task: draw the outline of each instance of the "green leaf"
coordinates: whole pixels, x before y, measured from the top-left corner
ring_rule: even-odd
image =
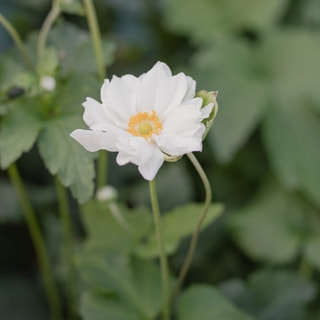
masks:
[[[257,58],[263,63],[262,67],[267,77],[270,88],[268,95],[270,102],[280,108],[290,109],[292,105],[300,105],[303,109],[307,103],[313,102],[317,105],[319,111],[320,98],[318,92],[318,84],[320,80],[320,75],[318,71],[320,64],[319,58],[320,52],[320,44],[318,40],[318,35],[309,31],[301,29],[292,30],[288,29],[272,32],[266,35],[260,46]]]
[[[220,107],[214,124],[207,137],[215,152],[216,157],[223,162],[227,162],[231,160],[234,155],[245,143],[262,118],[266,105],[266,101],[267,89],[265,83],[264,75],[259,70],[259,66],[256,61],[253,49],[245,41],[219,42],[213,47],[200,51],[194,58],[190,72],[197,81],[197,87],[209,90],[218,90],[217,100]]]
[[[303,225],[303,217],[306,207],[305,203],[296,196],[289,194],[278,185],[272,181],[268,181],[262,188],[256,197],[246,206],[240,210],[231,212],[229,218],[229,224],[232,233],[237,243],[244,251],[248,255],[254,259],[274,263],[285,263],[291,261],[297,254],[303,239],[304,226]]]
[[[233,320],[251,320],[256,319],[238,308],[216,289],[207,285],[193,285],[184,292],[179,300],[177,320],[210,320],[214,319]]]
[[[283,33],[269,38],[264,47],[264,56],[268,56],[270,60],[270,73],[274,88],[272,92],[274,102],[268,109],[263,126],[263,138],[271,164],[281,181],[289,188],[294,190],[301,189],[315,203],[320,204],[320,172],[318,168],[320,161],[320,149],[316,137],[320,137],[320,120],[318,116],[320,108],[320,100],[318,92],[318,83],[320,83],[320,75],[317,70],[320,65],[319,59],[320,53],[320,46],[317,38],[305,32]]]
[[[51,32],[49,38],[49,43],[57,49],[61,68],[61,74],[65,76],[73,72],[80,73],[96,73],[96,62],[94,58],[94,53],[90,35],[87,31],[80,29],[69,23],[59,23]],[[105,65],[110,65],[113,60],[113,54],[115,47],[113,43],[105,40],[103,43],[103,54]]]
[[[92,195],[94,186],[93,182],[94,174],[94,161],[95,153],[88,152],[83,147],[70,137],[70,133],[75,129],[84,127],[84,123],[81,116],[83,109],[81,105],[85,97],[94,95],[98,88],[97,81],[93,78],[89,76],[84,78],[76,75],[68,79],[63,86],[57,89],[57,95],[51,103],[51,113],[49,113],[45,126],[40,134],[38,143],[40,153],[48,170],[54,175],[57,174],[60,180],[64,186],[70,187],[73,194],[77,199],[81,203],[87,202]]]
[[[43,120],[41,117],[39,110],[42,107],[36,99],[17,99],[8,105],[8,112],[3,118],[1,123],[0,140],[0,145],[1,167],[5,169],[14,162],[25,152],[29,151],[35,142],[39,132],[43,124]]]
[[[79,15],[80,16],[84,16],[85,14],[85,10],[82,4],[79,0],[62,0],[60,3],[61,10],[66,13],[71,14]]]
[[[192,37],[196,42],[205,42],[210,41],[217,36],[237,34],[243,31],[262,31],[269,28],[281,18],[287,6],[288,0],[278,0],[264,1],[248,0],[236,1],[232,0],[216,1],[200,0],[196,1],[188,0],[166,0],[165,15],[167,26],[173,30]],[[197,15],[193,14],[197,11]]]
[[[161,210],[164,211],[187,202],[193,197],[193,188],[191,179],[188,171],[182,160],[174,163],[170,163],[166,162],[161,169],[161,173],[157,177],[157,190],[159,201],[161,204]],[[134,184],[128,191],[129,202],[136,206],[141,205],[150,205],[149,185],[143,180],[140,184]],[[179,190],[179,192],[173,192],[173,190]]]
[[[263,320],[302,320],[306,319],[305,314],[307,304],[313,300],[316,294],[316,286],[310,281],[289,270],[260,270],[250,275],[247,283],[239,279],[232,279],[223,283],[220,287],[223,292],[238,305],[259,318]]]
[[[137,315],[139,315],[138,319],[153,319],[158,314],[161,304],[161,280],[160,271],[157,265],[151,262],[136,260],[130,260],[128,256],[110,253],[110,251],[98,255],[87,250],[82,252],[78,258],[78,263],[79,271],[82,276],[84,281],[91,289],[105,294],[105,302],[110,301],[110,295],[114,295],[113,299],[117,300],[124,310],[128,308],[133,309]]]
[[[304,191],[315,203],[320,204],[320,196],[319,192],[320,186],[320,173],[318,169],[320,161],[320,150],[318,142],[315,138],[320,136],[320,120],[312,109],[307,105],[296,105],[292,104],[287,108],[275,108],[273,107],[269,109],[263,125],[263,136],[264,140],[272,166],[280,179],[289,188],[295,190],[299,189]]]
[[[57,174],[62,184],[67,187],[70,187],[73,194],[78,200],[81,203],[88,201],[92,194],[94,186],[93,182],[94,174],[93,155],[88,152],[80,145],[69,136],[72,129],[72,124],[78,123],[70,117],[63,120],[49,121],[39,136],[39,150],[47,168],[52,175],[56,175]]]
[[[165,250],[168,255],[174,253],[182,239],[190,235],[194,230],[198,221],[203,208],[203,204],[191,203],[186,205],[176,207],[172,211],[168,212],[162,216],[162,225],[164,241]],[[157,256],[159,253],[157,241],[155,233],[154,232],[148,236],[142,244],[136,248],[136,254],[144,258]],[[212,204],[209,208],[205,219],[202,225],[202,230],[219,217],[223,210],[223,206],[220,204]]]
[[[0,66],[0,93],[1,101],[3,96],[7,99],[6,94],[10,87],[14,85],[14,80],[17,74],[21,72],[22,72],[23,68],[11,57],[8,55],[3,54],[1,55]]]
[[[86,292],[81,299],[81,306],[80,312],[84,320],[103,320],[107,319],[118,320],[142,320],[143,318],[130,306],[126,305],[122,303],[117,300],[98,293],[92,292]]]
[[[40,57],[37,66],[37,70],[40,76],[45,75],[53,75],[58,65],[58,57],[56,49],[52,47],[47,47],[43,53]]]
[[[86,247],[88,249],[96,251],[98,250],[103,252],[110,250],[120,252],[129,252],[135,244],[153,229],[152,216],[149,210],[141,207],[129,210],[123,206],[120,206],[114,203],[110,204],[104,202],[100,202],[96,200],[91,200],[91,201],[82,206],[82,217],[87,234]]]

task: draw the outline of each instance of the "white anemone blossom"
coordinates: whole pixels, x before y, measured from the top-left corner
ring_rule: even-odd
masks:
[[[120,166],[130,163],[137,165],[140,173],[147,180],[153,180],[164,161],[168,157],[178,157],[191,152],[202,150],[202,138],[205,131],[205,125],[201,122],[208,117],[213,107],[213,102],[202,108],[202,98],[195,96],[196,83],[192,78],[182,73],[173,76],[170,69],[165,63],[157,62],[148,72],[138,77],[128,74],[121,77],[113,76],[111,81],[105,80],[100,91],[102,104],[91,98],[87,98],[83,105],[85,109],[83,117],[84,121],[88,126],[89,130],[78,129],[72,132],[70,136],[91,152],[105,150],[118,153],[116,160]]]

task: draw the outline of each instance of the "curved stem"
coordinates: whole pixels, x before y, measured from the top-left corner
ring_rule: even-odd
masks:
[[[211,187],[208,179],[203,169],[193,153],[186,154],[190,160],[197,171],[203,183],[205,190],[205,201],[203,209],[191,239],[190,245],[187,254],[186,258],[182,267],[176,284],[171,297],[171,304],[179,291],[185,278],[190,266],[194,253],[202,224],[206,216],[208,210],[211,203],[212,197]]]
[[[166,257],[161,226],[160,218],[160,214],[155,183],[155,179],[149,182],[150,195],[154,220],[156,231],[157,240],[159,249],[160,257],[161,273],[162,287],[163,307],[162,312],[163,320],[169,320],[170,318],[169,290],[169,285],[168,281],[169,281],[167,257]]]
[[[8,32],[15,43],[23,58],[26,64],[31,71],[35,70],[34,69],[33,65],[30,58],[29,58],[28,54],[18,33],[16,30],[4,16],[0,13],[0,23],[7,31]]]
[[[59,209],[60,217],[62,225],[63,235],[63,246],[67,268],[67,294],[69,317],[70,320],[75,318],[76,284],[76,269],[74,263],[73,240],[72,224],[71,222],[69,209],[67,196],[66,191],[64,187],[60,182],[56,175],[54,178],[56,187]]]
[[[8,169],[8,173],[11,180],[15,188],[19,198],[22,209],[23,210],[28,227],[39,263],[45,287],[47,292],[49,305],[52,315],[52,320],[60,320],[62,319],[60,302],[57,288],[54,279],[46,249],[44,241],[41,232],[40,227],[37,221],[35,213],[30,203],[23,185],[23,183],[17,168],[15,164],[12,164]]]
[[[87,20],[90,32],[92,39],[95,56],[99,78],[101,82],[107,77],[107,72],[104,64],[102,51],[101,36],[99,27],[96,12],[92,0],[83,0],[86,12]],[[97,183],[97,187],[100,188],[106,185],[107,179],[107,161],[108,163],[107,157],[108,155],[106,151],[103,150],[99,152],[98,165]]]
[[[59,0],[54,0],[52,6],[52,7],[44,21],[42,26],[40,30],[38,41],[37,50],[38,58],[42,55],[45,49],[47,38],[50,30],[54,22],[57,18],[61,12],[59,4]]]

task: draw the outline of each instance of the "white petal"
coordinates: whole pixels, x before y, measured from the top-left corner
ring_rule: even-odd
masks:
[[[140,80],[132,75],[126,75],[121,78],[114,76],[108,86],[104,96],[104,105],[106,106],[106,110],[114,115],[119,119],[120,119],[126,124],[128,123],[130,116],[136,114],[136,105],[138,93],[140,89]]]
[[[138,166],[138,169],[140,173],[143,177],[144,179],[150,181],[154,179],[158,171],[162,165],[164,161],[164,154],[155,146],[152,148],[154,149],[151,157],[146,161]]]
[[[186,76],[187,84],[187,91],[185,96],[183,100],[185,101],[186,100],[193,99],[195,97],[196,89],[196,81],[192,78],[188,76]]]
[[[105,79],[103,84],[100,90],[100,95],[102,103],[103,102],[105,101],[107,95],[107,91],[110,83],[109,79]]]
[[[214,104],[215,103],[210,103],[201,109],[202,117],[204,119],[208,118],[213,108]]]
[[[129,154],[125,152],[119,151],[118,155],[117,153],[116,161],[118,165],[122,166],[128,164],[130,161],[130,154]]]
[[[167,79],[161,79],[155,93],[155,103],[154,107],[158,115],[165,114],[169,112],[175,107],[179,106],[183,99],[186,94],[187,86],[187,81],[186,76],[182,73],[178,73],[180,74],[174,76]]]
[[[200,151],[202,150],[202,140],[196,132],[195,136],[187,136],[187,137],[176,134],[171,134],[159,136],[157,140],[157,144],[162,151],[170,155],[175,156],[183,155],[189,153],[189,152]]]
[[[199,127],[203,118],[200,110],[203,99],[197,98],[185,102],[181,105],[170,112],[164,120],[162,120],[163,129],[161,133],[179,133],[183,134],[188,131],[197,130]]]
[[[83,116],[83,118],[86,124],[90,127],[95,124],[96,124],[108,121],[107,115],[104,111],[102,104],[101,104],[95,100],[89,97],[88,97],[84,103],[82,105],[84,106],[85,110]]]
[[[140,76],[141,86],[140,96],[139,96],[137,105],[139,109],[138,111],[150,111],[155,108],[155,100],[156,92],[159,86],[162,81],[166,81],[170,78],[172,74],[170,68],[166,64],[161,62],[157,62],[148,72]]]
[[[107,133],[103,132],[88,130],[78,129],[73,131],[70,135],[70,136],[78,142],[86,149],[91,152],[94,152],[102,149],[105,150],[113,152],[118,150],[115,146],[115,140],[113,136]]]

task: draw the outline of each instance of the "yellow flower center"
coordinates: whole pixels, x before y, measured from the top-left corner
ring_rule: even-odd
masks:
[[[130,117],[128,124],[128,127],[127,132],[128,132],[136,136],[140,136],[145,138],[145,139],[149,138],[154,134],[158,135],[161,131],[162,129],[162,125],[154,110],[152,110],[152,114],[151,115],[147,112],[140,112],[135,115]]]

